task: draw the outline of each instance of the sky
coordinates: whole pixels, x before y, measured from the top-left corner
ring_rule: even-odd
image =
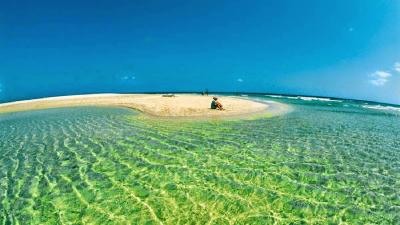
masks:
[[[310,0],[305,1],[291,0],[272,1],[268,0],[198,0],[194,1],[182,0],[159,1],[153,0],[139,1],[131,0],[61,1],[45,0],[15,0],[0,2],[0,102],[51,96],[92,93],[111,93],[200,91],[255,92],[340,97],[400,104],[400,0],[338,0],[332,1]]]

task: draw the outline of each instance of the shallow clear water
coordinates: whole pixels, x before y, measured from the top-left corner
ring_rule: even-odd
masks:
[[[198,122],[182,121],[161,121],[145,119],[128,109],[87,107],[43,110],[0,115],[0,224],[207,224],[284,224],[293,223],[336,224],[341,222],[353,224],[377,223],[382,224],[400,224],[400,113],[395,110],[381,110],[363,107],[367,103],[347,101],[336,102],[251,96],[259,100],[273,99],[290,104],[293,108],[292,112],[282,116],[243,121],[202,121]]]

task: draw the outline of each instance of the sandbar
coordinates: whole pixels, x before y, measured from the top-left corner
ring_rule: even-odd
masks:
[[[54,108],[82,106],[103,106],[126,107],[140,111],[149,116],[167,118],[222,118],[245,117],[257,115],[268,114],[272,102],[264,103],[240,98],[224,96],[218,96],[225,109],[222,111],[209,108],[212,100],[212,96],[205,96],[193,94],[177,94],[173,97],[165,97],[161,94],[89,94],[87,95],[77,95],[45,98],[7,103],[0,104],[0,113],[13,112]]]

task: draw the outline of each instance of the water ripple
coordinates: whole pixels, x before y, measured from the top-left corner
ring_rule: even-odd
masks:
[[[379,116],[359,106],[357,113],[341,112],[340,106],[297,106],[292,113],[272,118],[246,121],[203,121],[199,122],[159,121],[136,117],[133,111],[121,109],[86,107],[58,109],[16,113],[3,115],[0,124],[0,224],[268,224],[308,223],[312,224],[339,223],[378,223],[396,224],[400,222],[400,151],[400,122],[394,117],[383,113]]]

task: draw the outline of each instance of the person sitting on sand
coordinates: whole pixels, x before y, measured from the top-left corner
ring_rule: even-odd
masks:
[[[211,109],[213,109],[224,110],[222,104],[219,102],[217,97],[213,97],[213,101],[211,103]]]

